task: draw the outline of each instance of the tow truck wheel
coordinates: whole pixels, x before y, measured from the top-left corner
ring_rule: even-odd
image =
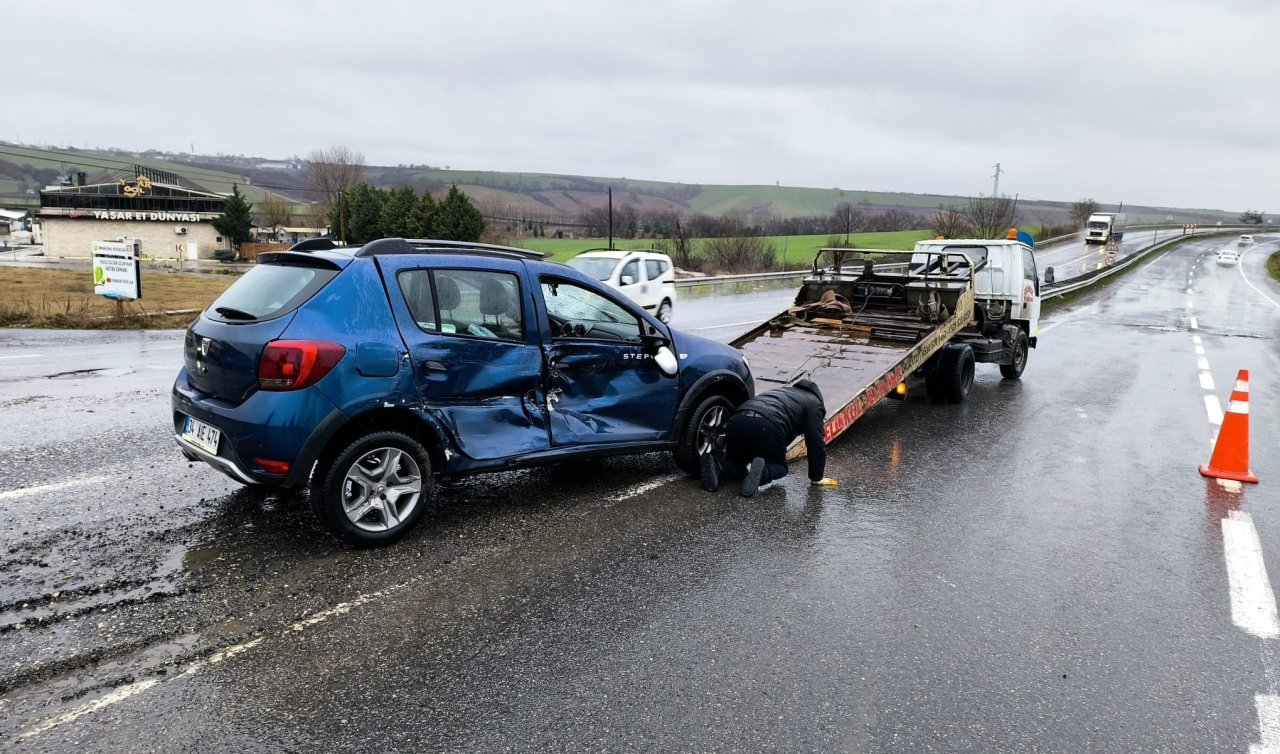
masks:
[[[938,355],[938,362],[934,371],[926,377],[926,392],[932,401],[959,404],[964,402],[973,384],[975,368],[975,359],[972,348],[967,344],[956,344],[952,343],[943,347]]]
[[[709,452],[723,449],[723,438],[727,422],[734,410],[734,404],[722,395],[713,395],[701,400],[690,415],[674,454],[677,465],[688,474],[696,477],[700,472],[700,456]]]
[[[1004,379],[1015,380],[1019,379],[1025,368],[1029,352],[1029,339],[1025,332],[1020,331],[1015,341],[1013,351],[1013,363],[1006,365],[1000,365],[1000,370]]]

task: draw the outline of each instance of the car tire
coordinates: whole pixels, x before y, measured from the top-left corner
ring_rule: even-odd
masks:
[[[1013,345],[1013,363],[1006,365],[1000,365],[1000,371],[1004,379],[1013,380],[1018,380],[1025,369],[1030,349],[1028,335],[1020,330]]]
[[[735,408],[733,402],[721,395],[712,395],[701,400],[690,414],[681,434],[677,448],[674,452],[675,461],[679,467],[691,476],[700,476],[700,456],[709,450],[722,448],[725,427]]]
[[[360,437],[317,468],[312,484],[310,501],[313,512],[328,530],[346,543],[363,546],[387,544],[400,538],[416,524],[434,501],[432,465],[427,450],[418,440],[400,432],[378,431]]]
[[[664,299],[656,311],[656,318],[664,324],[670,324],[673,313],[673,308],[670,300]]]
[[[926,378],[926,391],[930,399],[936,402],[959,404],[964,402],[973,384],[976,362],[972,348],[967,344],[953,344],[946,344],[940,351],[935,369]]]

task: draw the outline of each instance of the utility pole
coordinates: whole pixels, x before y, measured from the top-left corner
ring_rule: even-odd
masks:
[[[613,235],[614,237],[613,222],[613,213],[612,190],[611,185],[608,189],[608,249],[613,250],[614,246]]]
[[[999,195],[998,187],[1000,175],[1002,171],[1001,166],[999,162],[994,165],[995,171],[993,178],[994,180],[992,197],[998,197]]]

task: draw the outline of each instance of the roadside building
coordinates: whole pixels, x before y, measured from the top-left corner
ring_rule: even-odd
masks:
[[[225,212],[226,196],[205,189],[175,173],[139,166],[107,175],[97,183],[85,184],[84,174],[77,175],[77,185],[51,186],[41,191],[38,217],[42,225],[45,255],[52,258],[89,257],[93,241],[132,238],[140,240],[142,254],[154,258],[213,258],[215,250],[228,247],[211,223]]]

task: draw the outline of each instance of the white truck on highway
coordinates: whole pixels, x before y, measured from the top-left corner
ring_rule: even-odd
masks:
[[[1032,247],[1011,233],[1008,240],[933,240],[919,242],[911,254],[850,249],[821,249],[791,308],[731,342],[748,358],[759,392],[808,378],[818,384],[826,399],[825,440],[829,442],[852,425],[869,408],[884,397],[904,397],[911,382],[922,383],[932,401],[962,403],[972,387],[976,362],[998,364],[1005,379],[1019,379],[1037,339],[1041,291]],[[803,439],[789,448],[788,459],[805,456]]]
[[[1126,224],[1125,214],[1121,213],[1094,213],[1088,219],[1085,230],[1085,240],[1086,244],[1097,243],[1107,243],[1114,239],[1117,243],[1123,240]]]

